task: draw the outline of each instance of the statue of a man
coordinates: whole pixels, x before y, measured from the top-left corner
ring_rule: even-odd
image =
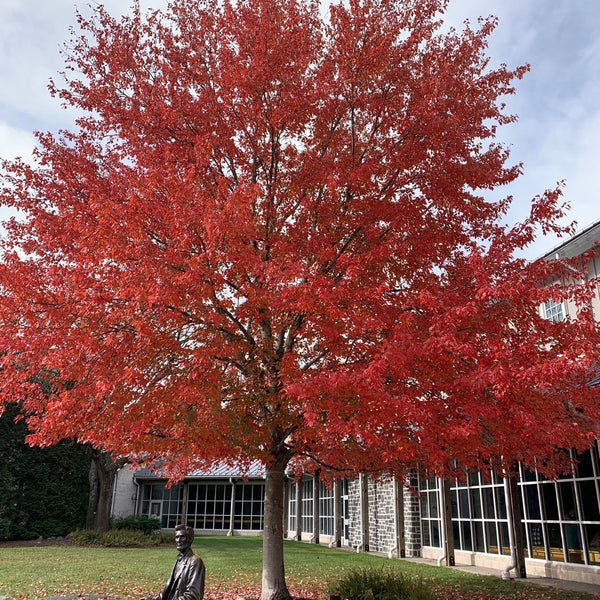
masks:
[[[194,528],[183,525],[177,525],[175,529],[175,540],[177,549],[179,553],[172,572],[161,593],[151,598],[141,600],[202,600],[204,595],[205,567],[201,558],[192,551],[191,546],[194,536]]]

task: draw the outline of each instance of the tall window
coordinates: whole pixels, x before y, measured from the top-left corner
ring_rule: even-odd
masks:
[[[328,487],[321,482],[319,482],[319,522],[319,533],[325,535],[334,536],[334,493],[333,484]]]
[[[301,517],[302,525],[302,532],[309,533],[313,533],[313,481],[311,477],[310,479],[304,479],[301,481],[301,485],[302,519]]]
[[[288,484],[289,495],[288,496],[288,530],[295,533],[297,526],[297,488],[294,480]]]
[[[572,451],[573,467],[571,472],[562,476],[556,481],[549,481],[537,472],[521,470],[521,491],[526,540],[526,552],[529,557],[562,562],[580,563],[596,565],[600,565],[600,468],[597,442],[591,449],[581,454]]]
[[[429,476],[421,482],[420,490],[421,492],[421,522],[422,542],[423,546],[441,547],[441,542],[440,536],[441,520],[439,509],[439,480],[433,476]]]
[[[161,522],[161,528],[173,528],[180,523],[182,515],[182,485],[177,485],[167,488],[164,482],[142,484],[142,493],[141,514],[144,515],[158,518]]]
[[[475,552],[483,552],[495,554],[510,554],[507,513],[506,507],[504,481],[493,473],[470,472],[466,475],[464,480],[456,480],[451,487],[452,514],[455,549]]]
[[[187,515],[187,525],[198,529],[221,530],[228,530],[230,526],[231,496],[231,484],[227,483],[190,483],[188,490]]]
[[[235,505],[234,528],[244,530],[262,530],[264,515],[263,511],[264,497],[264,491],[265,487],[263,483],[236,483],[235,488]]]

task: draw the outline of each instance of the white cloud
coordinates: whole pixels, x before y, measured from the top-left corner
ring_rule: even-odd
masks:
[[[18,157],[26,161],[30,161],[32,156],[32,151],[35,145],[35,139],[32,133],[14,128],[9,125],[0,122],[0,157],[7,159],[14,159]]]

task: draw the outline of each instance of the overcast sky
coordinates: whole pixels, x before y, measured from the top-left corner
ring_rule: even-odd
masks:
[[[494,63],[505,63],[512,67],[527,63],[531,64],[531,72],[518,84],[517,94],[508,100],[510,110],[520,116],[518,122],[501,130],[499,139],[511,145],[513,162],[523,162],[526,173],[502,195],[513,194],[515,198],[510,220],[517,220],[527,214],[531,198],[563,179],[567,182],[565,197],[571,205],[570,220],[576,220],[579,230],[600,219],[600,0],[451,0],[447,20],[459,26],[466,17],[475,21],[478,16],[496,15],[501,21],[491,40],[489,53]],[[48,80],[62,70],[61,44],[68,39],[68,27],[75,23],[74,6],[86,13],[88,0],[0,0],[0,156],[7,158],[18,156],[28,157],[34,144],[33,130],[53,131],[70,125],[72,119],[47,92]],[[550,250],[557,242],[555,238],[539,240],[527,254],[533,258]],[[129,4],[128,0],[107,0],[103,3],[114,14],[123,13]],[[143,0],[143,6],[164,7],[164,0]]]

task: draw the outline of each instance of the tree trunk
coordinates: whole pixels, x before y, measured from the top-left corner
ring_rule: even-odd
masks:
[[[262,584],[261,600],[289,600],[291,597],[286,585],[283,550],[283,513],[284,485],[285,479],[284,472],[289,459],[287,455],[275,456],[274,462],[266,470],[264,509]]]
[[[91,530],[96,528],[96,515],[98,507],[99,497],[99,481],[98,479],[96,462],[92,459],[89,470],[89,491],[87,512],[86,519],[86,529]]]
[[[110,527],[110,522],[114,483],[117,471],[126,463],[122,459],[114,460],[112,456],[99,450],[89,448],[88,451],[92,459],[89,476],[90,482],[90,492],[86,522],[86,528],[104,532],[108,531]]]

